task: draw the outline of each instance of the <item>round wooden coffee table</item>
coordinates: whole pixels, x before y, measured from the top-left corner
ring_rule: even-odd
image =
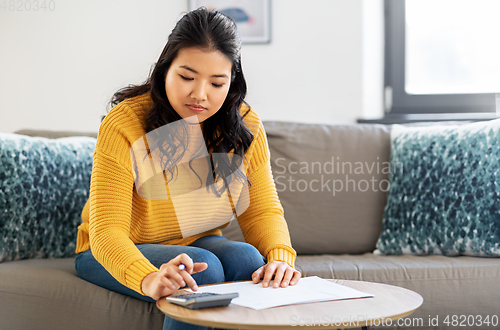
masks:
[[[418,294],[405,288],[378,283],[347,280],[331,280],[341,284],[375,296],[372,298],[354,299],[292,305],[259,310],[242,307],[232,304],[226,307],[219,307],[196,310],[192,310],[172,304],[163,299],[157,301],[158,308],[171,318],[187,323],[216,328],[243,329],[295,329],[299,326],[306,326],[312,329],[334,329],[355,328],[380,325],[397,325],[396,320],[407,316],[423,304],[423,298]]]

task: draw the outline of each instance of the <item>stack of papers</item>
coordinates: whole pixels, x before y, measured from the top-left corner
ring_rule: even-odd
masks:
[[[235,292],[239,292],[239,297],[232,300],[233,304],[258,310],[263,309],[280,306],[303,303],[328,301],[358,298],[366,298],[373,297],[373,295],[356,290],[349,287],[326,280],[315,276],[301,278],[296,285],[285,288],[272,288],[272,286],[264,288],[261,281],[259,284],[254,284],[250,281],[219,284],[206,287],[200,287],[196,292],[230,293]]]

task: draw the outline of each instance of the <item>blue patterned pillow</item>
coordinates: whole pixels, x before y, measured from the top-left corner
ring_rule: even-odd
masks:
[[[377,249],[386,254],[407,254],[424,255],[431,254],[485,256],[500,256],[500,119],[487,122],[482,122],[457,126],[406,127],[395,125],[391,133],[391,163],[390,186],[383,218],[383,228],[377,244]]]
[[[73,137],[57,139],[37,138],[14,134],[0,133],[0,262],[26,258],[65,257],[73,255],[75,251],[77,228],[81,221],[80,215],[89,194],[90,178],[92,167],[92,157],[96,139],[88,137]]]

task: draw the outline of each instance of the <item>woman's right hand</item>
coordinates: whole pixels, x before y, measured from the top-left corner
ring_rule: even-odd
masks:
[[[143,280],[141,286],[143,292],[148,296],[156,300],[166,296],[169,296],[181,287],[187,286],[194,291],[196,291],[198,287],[191,275],[205,270],[209,266],[205,263],[193,263],[192,259],[187,254],[182,253],[161,266],[158,272],[154,272],[147,275]],[[180,271],[179,267],[181,264],[185,264],[185,269]]]

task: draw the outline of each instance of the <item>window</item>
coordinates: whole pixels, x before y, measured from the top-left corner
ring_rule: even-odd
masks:
[[[496,0],[385,0],[385,108],[388,118],[403,118],[475,120],[495,118],[495,93],[500,93],[500,21],[498,17],[500,10],[500,1]]]

